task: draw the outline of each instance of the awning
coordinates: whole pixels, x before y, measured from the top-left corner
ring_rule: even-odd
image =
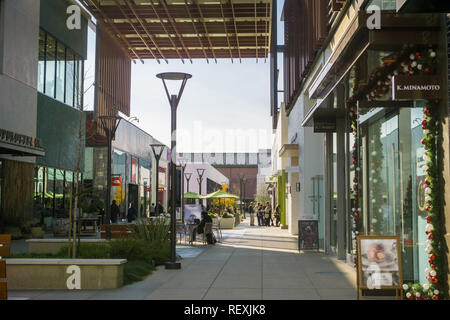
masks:
[[[297,144],[284,144],[280,150],[279,155],[282,158],[292,158],[299,157],[299,145]]]
[[[134,60],[153,59],[159,60],[176,59],[187,60],[198,59],[212,59],[229,58],[233,59],[252,58],[267,58],[270,46],[270,40],[272,9],[272,0],[132,0],[81,0],[86,9],[98,20],[104,23],[110,34],[114,36],[117,43],[127,52],[129,57]]]

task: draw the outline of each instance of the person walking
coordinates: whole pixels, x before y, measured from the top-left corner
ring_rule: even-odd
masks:
[[[120,210],[116,203],[116,200],[113,200],[111,206],[111,223],[117,223],[117,220],[120,215]]]
[[[251,202],[249,206],[248,205],[248,210],[250,217],[250,226],[254,226],[254,202]]]
[[[270,226],[271,218],[271,211],[270,204],[267,202],[264,210],[265,224],[268,228]]]
[[[133,204],[131,203],[129,208],[128,210],[127,219],[128,223],[130,223],[135,220],[136,220],[137,216],[137,211]]]
[[[258,226],[263,226],[264,224],[264,216],[262,208],[262,206],[259,202],[258,204],[257,212],[258,220]]]
[[[279,215],[281,215],[280,210],[280,206],[278,203],[275,209],[275,215],[276,227],[279,227],[280,225],[280,220],[281,216]]]

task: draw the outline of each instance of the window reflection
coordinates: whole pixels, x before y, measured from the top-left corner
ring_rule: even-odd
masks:
[[[67,53],[66,56],[67,60],[66,69],[66,104],[73,106],[74,104],[74,82],[75,72],[74,55],[70,49],[67,49]]]
[[[45,70],[45,38],[46,36],[44,31],[40,29],[39,38],[39,52],[38,73],[38,91],[43,92],[44,92],[44,88]]]
[[[82,58],[77,55],[63,44],[40,28],[39,39],[39,56],[37,82],[38,91],[69,105],[73,107],[80,108],[82,103],[83,85],[84,78],[83,74],[84,62]]]
[[[46,77],[45,94],[50,95],[48,96],[54,97],[55,91],[55,77],[56,59],[55,61],[56,53],[56,42],[54,38],[47,34],[46,51]]]
[[[65,48],[62,44],[58,43],[57,46],[57,62],[56,83],[56,99],[64,102],[65,72]]]

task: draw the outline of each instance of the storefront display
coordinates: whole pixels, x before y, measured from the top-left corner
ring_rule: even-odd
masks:
[[[404,278],[409,284],[404,287],[410,299],[413,295],[411,291],[420,292],[413,298],[441,299],[442,289],[439,284],[446,275],[439,274],[446,264],[443,251],[444,240],[442,230],[437,226],[441,218],[441,195],[439,191],[442,173],[438,155],[440,142],[436,139],[441,131],[439,123],[439,102],[413,98],[428,97],[430,93],[427,85],[406,87],[417,91],[411,93],[413,107],[409,108],[398,107],[397,101],[390,99],[398,88],[394,87],[393,81],[397,77],[413,77],[417,75],[431,75],[436,73],[436,49],[432,47],[421,47],[405,46],[401,52],[393,54],[371,73],[368,85],[359,88],[355,85],[354,94],[348,101],[353,136],[358,139],[352,150],[353,171],[352,206],[352,241],[360,234],[383,236],[399,236]],[[365,108],[358,102],[364,100],[371,101],[371,108]],[[413,282],[425,283],[429,281],[427,285],[412,285]],[[378,100],[383,108],[376,108]],[[355,266],[360,267],[355,259]],[[428,265],[426,273],[422,272]]]

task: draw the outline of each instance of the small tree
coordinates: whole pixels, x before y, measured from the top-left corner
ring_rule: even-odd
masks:
[[[264,184],[263,184],[258,187],[257,194],[255,198],[257,202],[262,203],[264,203],[271,202],[271,198]]]

